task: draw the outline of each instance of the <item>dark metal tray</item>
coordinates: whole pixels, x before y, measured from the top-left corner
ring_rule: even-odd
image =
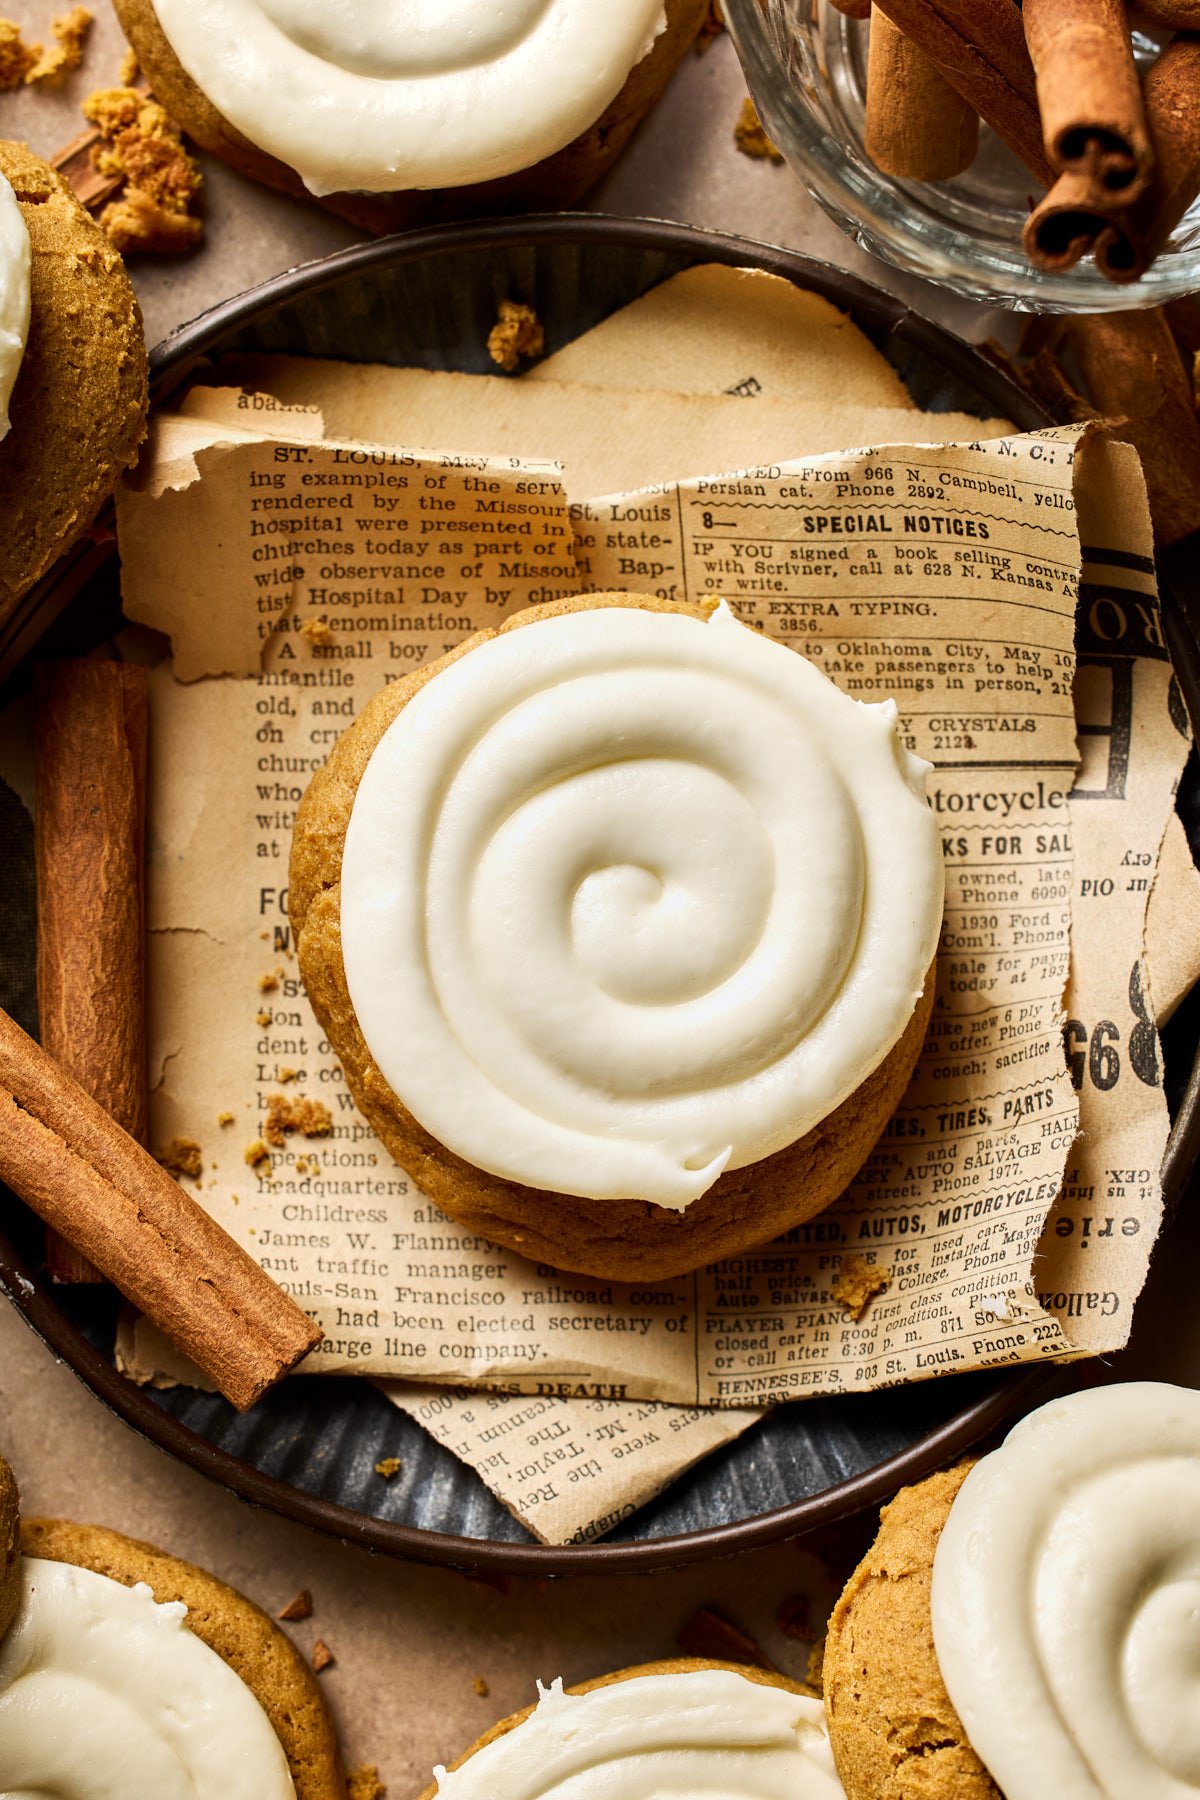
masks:
[[[1042,1370],[948,1378],[886,1392],[788,1404],[694,1469],[597,1546],[552,1548],[537,1545],[474,1475],[364,1381],[299,1376],[240,1418],[221,1399],[184,1388],[163,1392],[136,1388],[112,1366],[115,1297],[107,1290],[54,1288],[40,1274],[40,1225],[1,1189],[0,1284],[31,1325],[105,1403],[161,1448],[250,1501],[369,1549],[470,1569],[552,1575],[653,1569],[805,1533],[877,1501],[984,1437],[1030,1403],[1046,1376]],[[1049,423],[1046,414],[981,354],[855,278],[782,249],[655,222],[559,216],[440,229],[371,243],[295,270],[214,308],[160,345],[151,358],[152,394],[160,406],[209,358],[228,351],[264,350],[488,372],[483,345],[501,298],[521,298],[536,306],[554,350],[674,272],[702,260],[765,269],[819,292],[850,313],[895,365],[922,407],[1005,414],[1026,429]],[[119,614],[115,545],[102,539],[78,550],[34,592],[0,635],[0,672],[18,692],[33,643],[56,653],[85,650],[109,634]],[[32,825],[16,798],[0,785],[0,902],[9,925],[0,944],[0,1002],[34,1028]],[[1178,1115],[1164,1173],[1173,1200],[1186,1189],[1200,1149],[1200,1068],[1192,1069],[1200,1018],[1186,1007],[1173,1023],[1165,1050]],[[1194,643],[1182,637],[1176,659],[1190,702],[1200,698]],[[383,1455],[402,1458],[402,1475],[382,1484],[372,1470]]]

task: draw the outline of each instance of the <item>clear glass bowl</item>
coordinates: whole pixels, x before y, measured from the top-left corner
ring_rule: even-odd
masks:
[[[1200,289],[1200,202],[1194,205],[1150,270],[1135,284],[1113,285],[1086,260],[1067,273],[1046,274],[1031,267],[1021,245],[1021,228],[1038,186],[1027,170],[985,126],[974,165],[950,183],[916,183],[882,174],[867,156],[863,142],[868,25],[845,17],[826,0],[723,0],[727,22],[758,110],[768,132],[819,204],[860,245],[891,263],[971,298],[1024,311],[1096,312],[1154,306]],[[1140,55],[1154,55],[1152,39],[1136,40]]]

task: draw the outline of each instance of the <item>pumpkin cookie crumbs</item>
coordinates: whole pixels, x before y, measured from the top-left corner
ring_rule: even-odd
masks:
[[[843,1257],[832,1290],[833,1298],[856,1320],[861,1318],[871,1300],[890,1285],[890,1271],[880,1265],[871,1263],[856,1251]]]
[[[139,67],[136,53],[131,47],[127,47],[121,61],[118,78],[119,85],[129,87],[133,86],[136,82],[139,74]]]
[[[174,1174],[200,1180],[203,1172],[202,1147],[196,1140],[176,1135],[155,1152],[155,1160],[165,1169]]]
[[[269,1096],[267,1113],[263,1128],[263,1135],[267,1144],[279,1148],[283,1147],[285,1134],[297,1133],[308,1138],[326,1136],[332,1132],[333,1120],[328,1108],[323,1102],[302,1096],[290,1098],[281,1094]]]
[[[270,1025],[272,1021],[272,1014],[266,1010],[260,1010],[255,1016],[257,1024],[261,1027],[266,1027]]]
[[[505,300],[500,303],[498,320],[489,333],[487,346],[490,357],[499,366],[509,372],[515,371],[522,359],[540,354],[545,346],[543,327],[535,311],[524,303]]]
[[[696,55],[703,55],[711,46],[717,37],[723,34],[726,28],[721,6],[720,0],[709,0],[708,11],[696,38],[694,47]]]
[[[260,992],[270,992],[278,988],[282,973],[282,969],[277,968],[276,970],[263,973],[258,977],[257,985]]]
[[[753,99],[747,96],[742,105],[734,130],[734,137],[737,147],[743,154],[756,159],[764,159],[779,163],[784,162],[784,157],[769,137],[760,119]]]
[[[311,1617],[314,1609],[310,1590],[302,1589],[276,1615],[279,1620],[291,1622],[304,1620]]]
[[[399,1457],[394,1456],[381,1459],[374,1464],[375,1473],[386,1480],[391,1480],[399,1473],[403,1465]]]
[[[300,626],[300,631],[315,647],[323,647],[330,643],[333,635],[331,626],[324,617],[304,620]]]
[[[224,1110],[217,1115],[217,1125],[223,1128],[235,1122],[235,1115],[232,1111]]]
[[[386,1800],[387,1794],[386,1786],[381,1782],[377,1765],[362,1764],[349,1771],[347,1775],[347,1800]]]
[[[269,1174],[272,1167],[272,1159],[269,1145],[260,1137],[244,1149],[244,1162],[257,1172]]]
[[[317,1639],[314,1644],[312,1652],[312,1665],[314,1672],[319,1673],[336,1663],[336,1656],[323,1640]]]
[[[201,173],[182,143],[180,131],[160,104],[143,92],[128,85],[96,90],[82,105],[84,116],[98,129],[104,141],[92,150],[92,161],[99,173],[124,180],[125,188],[101,213],[98,220],[119,250],[167,254],[191,249],[200,242],[204,225],[191,211],[202,181]]]
[[[9,19],[0,19],[0,90],[10,91],[24,85],[56,84],[68,73],[78,68],[82,61],[84,40],[92,21],[92,14],[82,6],[52,20],[51,29],[54,43],[44,49],[41,43],[24,43],[19,25]]]
[[[483,1677],[476,1677],[472,1683],[473,1690],[479,1697],[484,1698],[488,1696],[490,1692],[489,1684]]]

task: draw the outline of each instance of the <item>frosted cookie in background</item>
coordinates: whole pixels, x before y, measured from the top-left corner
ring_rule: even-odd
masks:
[[[1046,1404],[1023,1419],[993,1453],[902,1491],[882,1513],[879,1536],[841,1595],[830,1622],[824,1665],[825,1698],[834,1757],[849,1800],[912,1796],[933,1800],[1181,1800],[1200,1791],[1200,1392],[1167,1384],[1129,1383],[1089,1389]]]
[[[153,1800],[345,1800],[346,1786],[334,1728],[315,1676],[289,1638],[248,1599],[207,1572],[107,1529],[52,1519],[19,1520],[17,1488],[7,1464],[0,1460],[0,1795],[69,1795],[75,1800],[100,1800],[117,1793]]]
[[[738,1800],[843,1800],[843,1791],[835,1773],[820,1701],[783,1676],[723,1663],[684,1659],[630,1668],[565,1691],[560,1680],[540,1690],[537,1704],[498,1723],[449,1768],[439,1768],[420,1800],[555,1800],[560,1794],[574,1800],[640,1800],[644,1796],[738,1795]]]
[[[293,194],[315,196],[368,230],[384,232],[438,217],[569,207],[604,173],[658,97],[701,28],[708,0],[514,0],[502,7],[481,7],[476,0],[346,0],[334,7],[321,0],[116,0],[119,19],[156,96],[196,142],[254,178]]]
[[[931,1006],[944,881],[939,834],[923,793],[927,767],[900,744],[895,707],[852,700],[802,656],[739,623],[728,607],[616,593],[565,599],[525,610],[381,692],[342,736],[298,809],[290,868],[290,911],[306,988],[364,1116],[421,1190],[470,1231],[552,1266],[614,1280],[663,1280],[770,1240],[831,1204],[859,1169],[897,1105],[922,1047]]]
[[[0,140],[0,513],[0,625],[22,596],[87,529],[136,455],[146,429],[147,361],[140,312],[120,255],[57,174],[22,145]]]

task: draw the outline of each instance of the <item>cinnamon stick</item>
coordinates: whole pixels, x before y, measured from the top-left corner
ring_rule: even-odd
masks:
[[[884,14],[935,63],[950,85],[966,100],[1045,185],[1055,177],[1043,145],[1035,77],[1015,0],[875,0],[874,15]]]
[[[35,851],[37,890],[37,985],[41,1045],[126,1130],[143,1143],[146,1135],[143,860],[148,683],[144,669],[112,661],[43,663],[35,672],[35,764],[36,776]],[[98,1281],[103,1278],[73,1247],[51,1232],[46,1241],[46,1268],[55,1281]]]
[[[1129,9],[1140,22],[1173,30],[1200,30],[1200,0],[1135,0]]]
[[[1046,154],[1054,170],[1089,180],[1099,196],[1120,196],[1129,203],[1144,189],[1150,177],[1153,158],[1124,0],[1024,0],[1022,19],[1034,69]]]
[[[244,1411],[320,1341],[316,1325],[99,1105],[2,1011],[0,1013],[0,1178],[44,1220],[72,1242],[189,1357],[234,1406]]]
[[[1084,248],[1094,251],[1097,267],[1112,282],[1128,284],[1144,274],[1200,191],[1200,35],[1181,35],[1171,42],[1147,72],[1143,84],[1145,112],[1155,165],[1147,188],[1132,205],[1121,204],[1119,195],[1106,205],[1096,196],[1080,200],[1081,189],[1075,176],[1063,176],[1029,216],[1023,234],[1028,253],[1039,267],[1068,266],[1053,259],[1071,230],[1092,240]]]
[[[865,146],[875,165],[885,172],[903,178],[934,181],[949,179],[971,166],[978,147],[979,113],[957,93],[924,51],[910,41],[882,11],[875,16],[870,33],[865,120]]]
[[[1170,546],[1200,528],[1200,424],[1196,417],[1191,380],[1163,312],[1149,309],[1131,312],[1072,316],[1066,329],[1088,396],[1100,412],[1116,422],[1114,434],[1137,447],[1145,476],[1156,541]]]
[[[1022,240],[1026,253],[1034,267],[1050,273],[1065,272],[1093,253],[1103,235],[1119,230],[1112,196],[1099,194],[1093,173],[1071,170],[1061,175],[1049,191],[1027,216],[1022,229]]]

